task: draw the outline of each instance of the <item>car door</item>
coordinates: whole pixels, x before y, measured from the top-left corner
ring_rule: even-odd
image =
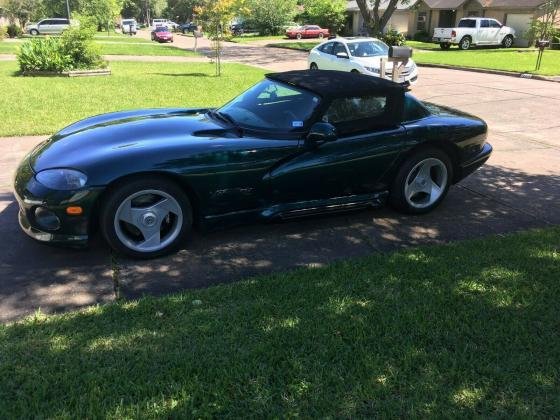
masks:
[[[313,147],[302,144],[301,153],[287,160],[273,169],[270,174],[270,178],[273,197],[276,202],[294,202],[371,193],[384,189],[378,183],[395,161],[405,145],[406,131],[400,124],[384,123],[394,117],[394,111],[387,96],[379,95],[335,99],[320,119],[333,124],[338,132],[337,140]]]
[[[348,71],[352,70],[351,69],[351,65],[349,57],[349,53],[346,45],[340,42],[335,42],[334,45],[332,59],[332,70]],[[336,54],[346,54],[346,57],[340,57]]]
[[[334,44],[333,42],[328,42],[317,48],[316,53],[316,57],[314,58],[319,69],[328,70],[332,69],[332,64],[331,62],[333,54]]]
[[[52,32],[52,21],[48,19],[46,20],[44,20],[38,23],[38,30],[40,34],[51,34]]]
[[[57,20],[53,22],[52,31],[52,33],[57,34],[59,34],[63,32],[68,26],[68,21],[66,20],[64,20],[60,19],[62,20]]]
[[[499,22],[493,19],[489,19],[489,26],[487,34],[487,43],[491,45],[497,45],[501,44],[500,33],[502,26]]]
[[[477,35],[477,39],[476,43],[480,45],[485,45],[489,43],[489,33],[490,29],[489,20],[487,19],[481,19],[479,23],[480,27],[478,28]]]

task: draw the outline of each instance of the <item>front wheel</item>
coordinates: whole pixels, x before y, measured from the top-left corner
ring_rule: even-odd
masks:
[[[311,63],[310,66],[310,70],[318,70],[318,67],[316,63]]]
[[[297,39],[300,40],[302,39],[302,34],[298,33],[296,36]]]
[[[319,35],[319,39],[323,39],[324,38],[324,34],[320,33]]]
[[[122,184],[113,189],[102,203],[100,218],[100,226],[102,234],[107,242],[116,252],[136,258],[152,258],[168,254],[176,250],[186,238],[192,227],[192,209],[189,199],[183,190],[175,184],[163,178],[155,178],[149,179],[137,179]]]
[[[32,29],[30,32],[31,35],[35,36],[39,35],[39,31],[35,29]]]
[[[405,161],[399,170],[395,178],[390,192],[389,201],[394,208],[404,213],[413,214],[422,214],[427,213],[439,205],[447,194],[453,175],[453,168],[450,159],[442,150],[430,148],[418,152]]]
[[[503,39],[502,44],[504,48],[510,48],[513,44],[513,37],[509,35]]]

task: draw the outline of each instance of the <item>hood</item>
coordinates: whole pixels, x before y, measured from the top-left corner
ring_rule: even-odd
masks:
[[[167,147],[172,148],[189,143],[202,147],[213,138],[231,136],[231,130],[224,128],[206,115],[207,109],[148,109],[104,114],[80,121],[65,128],[40,145],[31,153],[30,164],[35,172],[50,168],[70,168],[81,169],[94,162],[102,161],[105,157],[118,155],[119,151],[123,153],[139,151],[149,153],[155,149],[159,151]]]

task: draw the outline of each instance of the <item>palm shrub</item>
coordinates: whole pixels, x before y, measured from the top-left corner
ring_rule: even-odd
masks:
[[[405,35],[392,28],[390,28],[382,37],[383,41],[390,46],[401,46],[405,44],[406,40],[406,39]]]
[[[17,56],[21,72],[38,71],[60,72],[79,69],[94,69],[106,67],[106,65],[101,56],[98,46],[93,43],[93,32],[86,28],[73,27],[69,29],[60,37],[56,37],[36,38],[22,44],[18,52]]]

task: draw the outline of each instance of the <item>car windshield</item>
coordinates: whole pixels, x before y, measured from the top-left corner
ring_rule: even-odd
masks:
[[[320,102],[319,96],[307,91],[276,81],[265,79],[249,89],[219,109],[218,113],[233,121],[240,127],[261,130],[268,130],[282,132],[300,131],[308,125],[310,119]]]
[[[389,48],[384,42],[376,40],[371,41],[353,42],[347,44],[349,50],[351,55],[357,57],[371,57],[376,56],[387,55]]]
[[[168,32],[168,28],[166,27],[159,27],[155,29],[155,32]]]
[[[123,20],[122,24],[125,25],[133,24],[135,22],[132,20]]]

